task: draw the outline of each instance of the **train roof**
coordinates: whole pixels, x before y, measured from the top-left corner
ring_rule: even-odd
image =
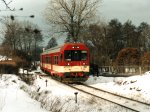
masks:
[[[57,46],[46,50],[41,54],[46,54],[51,53],[58,52],[63,48],[67,46],[72,46],[75,45],[73,46],[77,45],[81,46],[82,44],[82,46],[86,44],[80,43],[64,43],[64,44]]]
[[[52,53],[55,52],[59,52],[60,50],[64,45],[65,44],[61,45],[45,50],[42,54]]]

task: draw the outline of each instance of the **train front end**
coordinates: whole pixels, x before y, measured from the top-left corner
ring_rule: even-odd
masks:
[[[84,44],[80,43],[74,43],[70,44],[65,44],[63,48],[61,49],[62,61],[60,64],[60,66],[64,67],[62,69],[63,73],[62,71],[62,80],[65,82],[83,82],[87,80],[89,76],[89,62],[90,60],[89,55],[89,51],[88,47]]]

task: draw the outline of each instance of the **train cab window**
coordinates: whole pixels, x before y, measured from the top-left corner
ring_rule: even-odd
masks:
[[[72,51],[72,61],[81,61],[81,51],[79,50],[74,50],[76,51]]]
[[[66,50],[65,53],[65,60],[68,61],[78,61],[87,60],[87,51],[82,50],[84,51],[78,50]]]
[[[81,51],[81,60],[87,60],[87,51]]]

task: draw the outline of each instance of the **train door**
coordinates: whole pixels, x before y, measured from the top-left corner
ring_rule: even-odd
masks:
[[[53,70],[53,66],[54,58],[52,54],[50,58],[51,58],[51,73]]]

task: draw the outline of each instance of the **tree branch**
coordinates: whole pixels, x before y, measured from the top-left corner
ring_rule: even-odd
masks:
[[[12,11],[16,10],[15,9],[11,9],[9,6],[9,4],[13,1],[11,1],[7,3],[5,2],[7,1],[3,0],[2,1],[5,5],[7,10],[8,9]]]

